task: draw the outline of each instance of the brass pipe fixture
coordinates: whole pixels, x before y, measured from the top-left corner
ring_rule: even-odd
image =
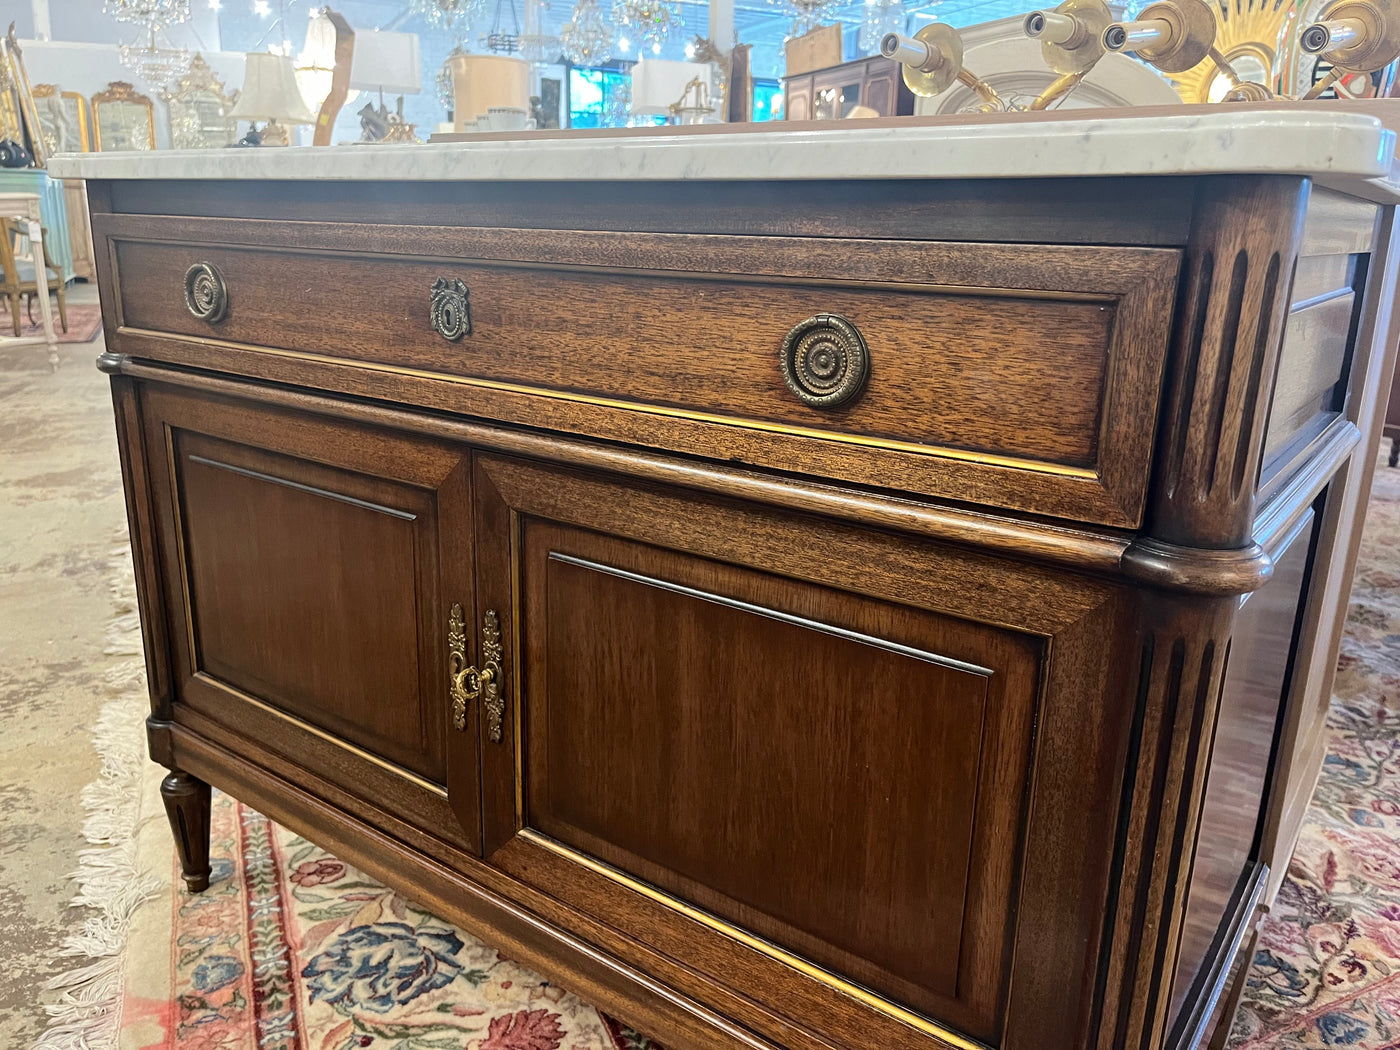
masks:
[[[974,90],[983,101],[983,110],[990,112],[1004,111],[1010,108],[992,86],[963,67],[963,42],[956,30],[944,23],[933,23],[923,27],[912,37],[890,32],[881,40],[881,55],[901,64],[904,82],[914,94],[923,97],[933,97],[948,89],[956,81]]]
[[[1384,67],[1400,56],[1400,18],[1392,0],[1335,0],[1323,12],[1320,20],[1304,28],[1300,36],[1300,49],[1307,53],[1319,55],[1334,66],[1330,75],[1315,85],[1304,97],[1315,98],[1345,75],[1369,73]]]
[[[1027,36],[1041,42],[1043,58],[1049,68],[1061,75],[1039,95],[1031,106],[1031,110],[1042,110],[1066,95],[1084,79],[1106,52],[1102,42],[1103,32],[1113,20],[1107,4],[1102,0],[1066,0],[1053,10],[1032,11],[1025,18],[1022,26]]]
[[[1134,52],[1141,58],[1166,73],[1185,72],[1207,58],[1214,44],[1217,28],[1215,15],[1205,0],[1159,0],[1143,10],[1137,20],[1129,22],[1113,22],[1106,27],[1101,38],[1106,51],[1115,53]]]
[[[1107,52],[1131,52],[1167,74],[1183,73],[1209,58],[1231,85],[1221,101],[1267,101],[1275,96],[1266,85],[1244,80],[1236,73],[1227,57],[1216,47],[1217,21],[1211,6],[1203,0],[1159,0],[1143,10],[1138,21],[1111,23],[1102,33],[1102,43]]]

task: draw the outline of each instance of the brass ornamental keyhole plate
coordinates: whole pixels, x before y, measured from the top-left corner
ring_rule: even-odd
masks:
[[[489,739],[493,742],[501,742],[503,734],[504,699],[501,687],[503,651],[498,613],[490,609],[484,614],[480,649],[481,669],[466,663],[465,621],[461,604],[454,603],[451,608],[448,629],[449,659],[449,695],[454,729],[465,731],[467,705],[482,698]]]
[[[457,341],[472,333],[470,312],[469,291],[465,283],[459,279],[442,277],[436,280],[431,288],[430,307],[430,324],[434,331],[449,341]]]

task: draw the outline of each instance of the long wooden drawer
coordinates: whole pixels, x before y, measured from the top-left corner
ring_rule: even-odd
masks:
[[[923,242],[421,228],[103,216],[97,223],[117,285],[119,348],[132,354],[286,380],[288,367],[344,392],[429,403],[456,411],[865,483],[1112,525],[1135,526],[1140,517],[1179,253],[1160,249],[984,245]],[[433,288],[439,280],[466,286],[471,331],[452,341],[432,327]],[[227,294],[227,311],[215,321],[198,318],[186,304],[186,275],[200,262],[211,267]],[[824,396],[833,374],[855,369],[862,342],[869,374],[843,404],[809,404],[802,391]],[[801,334],[784,342],[805,321],[816,347],[803,350]]]

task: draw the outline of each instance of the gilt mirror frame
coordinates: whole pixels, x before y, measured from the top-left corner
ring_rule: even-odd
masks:
[[[110,83],[105,91],[96,93],[91,97],[94,144],[96,151],[109,151],[129,149],[156,149],[154,106],[150,98],[137,92],[130,82],[115,81]],[[124,146],[113,144],[110,138],[104,145],[103,136],[103,107],[134,106],[144,108],[146,113],[147,146],[134,145]]]
[[[22,143],[29,149],[35,166],[42,167],[46,160],[43,135],[31,87],[16,34],[15,22],[11,22],[7,34],[0,41],[0,123],[3,136]]]
[[[238,140],[237,121],[231,114],[238,95],[237,91],[230,92],[201,55],[196,53],[191,61],[189,70],[176,83],[165,98],[169,113],[172,149],[220,148],[231,145]],[[201,105],[201,101],[215,103],[219,111],[212,121]]]
[[[36,84],[33,93],[46,148],[49,153],[70,152],[89,152],[93,149],[88,99],[77,91],[64,91],[56,84]],[[71,131],[72,138],[62,134],[63,128],[55,125],[60,121]]]

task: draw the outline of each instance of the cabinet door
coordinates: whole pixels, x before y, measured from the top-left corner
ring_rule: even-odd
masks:
[[[812,120],[813,79],[809,76],[784,79],[784,120]]]
[[[860,1000],[898,1023],[885,1043],[879,1027],[866,1028],[870,1045],[912,1045],[910,1020],[927,1017],[992,1043],[999,1037],[1009,970],[1035,713],[1048,649],[1045,637],[938,611],[941,597],[997,617],[996,588],[1023,585],[1016,568],[813,519],[504,458],[480,456],[475,476],[479,617],[502,624],[504,682],[498,739],[483,738],[485,851],[491,863],[682,964],[789,1010],[799,997],[836,1019]],[[1027,592],[1015,611],[1024,616],[1067,599]],[[1091,806],[1098,770],[1089,766],[1079,798]],[[1097,875],[1082,868],[1072,874],[1090,894]]]
[[[453,602],[473,607],[468,457],[452,445],[230,399],[198,396],[150,385],[141,394],[174,652],[175,720],[236,749],[241,738],[285,755],[309,791],[327,781],[453,843],[475,850],[479,843],[479,775],[474,734],[448,731],[448,623]]]
[[[902,67],[885,61],[882,65],[870,64],[866,65],[862,104],[873,109],[882,117],[894,116],[896,103],[896,77],[901,75]]]

